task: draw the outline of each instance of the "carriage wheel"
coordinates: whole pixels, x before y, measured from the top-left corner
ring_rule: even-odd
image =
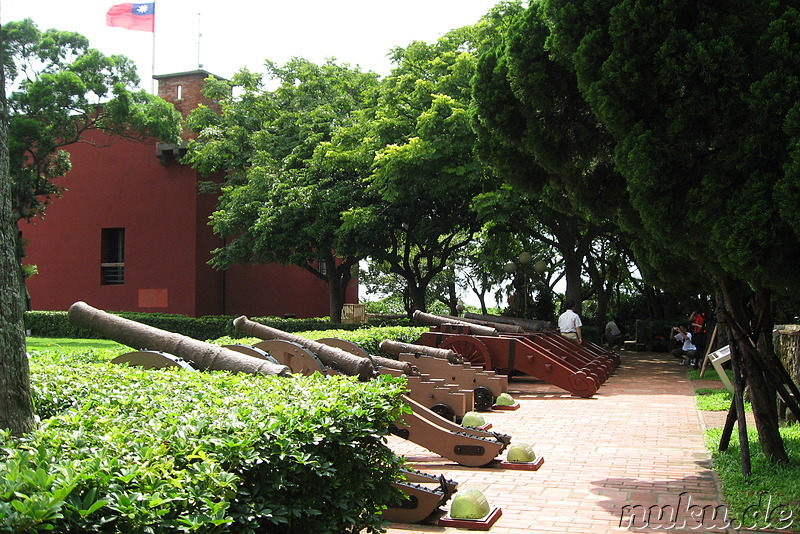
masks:
[[[491,390],[484,386],[479,386],[474,389],[474,409],[478,411],[491,411],[495,398]]]
[[[370,356],[363,348],[352,342],[338,338],[321,338],[316,340],[316,342],[329,346],[343,350],[351,354],[365,358],[370,358]]]
[[[448,336],[439,346],[439,348],[450,349],[462,356],[463,360],[477,366],[480,365],[486,370],[492,370],[491,358],[488,349],[484,343],[475,337],[466,335]]]
[[[280,364],[289,367],[292,373],[298,373],[308,377],[315,372],[327,373],[326,366],[310,351],[298,344],[288,341],[275,339],[273,340],[265,340],[258,342],[253,346],[267,352]]]
[[[450,421],[455,421],[456,414],[452,407],[446,404],[436,404],[430,408],[431,411],[444,418]]]

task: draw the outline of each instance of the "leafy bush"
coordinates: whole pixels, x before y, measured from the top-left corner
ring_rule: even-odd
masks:
[[[389,339],[409,343],[413,343],[418,340],[422,333],[429,331],[429,327],[377,327],[352,331],[338,330],[313,331],[303,332],[299,334],[310,339],[314,340],[326,337],[336,337],[350,341],[358,345],[370,354],[388,357],[381,352],[379,347],[382,341]]]
[[[388,357],[379,350],[380,343],[387,339],[411,343],[415,342],[423,332],[429,331],[428,327],[375,327],[349,331],[345,330],[317,330],[297,332],[296,335],[312,340],[316,340],[324,338],[339,338],[356,344],[370,354]],[[259,338],[246,338],[236,339],[229,337],[223,337],[213,341],[218,344],[233,344],[238,343],[248,345],[253,345],[259,342]]]
[[[387,378],[361,383],[347,377],[300,377],[288,378],[168,370],[147,371],[104,363],[106,355],[99,351],[81,359],[50,353],[34,353],[31,358],[32,394],[42,425],[21,440],[0,434],[0,532],[159,532],[305,533],[379,531],[381,507],[397,503],[397,492],[391,488],[401,462],[383,443],[387,428],[402,412],[403,380]]]

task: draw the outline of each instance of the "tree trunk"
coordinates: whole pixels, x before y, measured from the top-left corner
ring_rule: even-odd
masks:
[[[776,403],[775,388],[779,386],[771,381],[764,367],[770,359],[760,353],[758,349],[767,350],[772,344],[761,341],[753,343],[750,337],[756,322],[760,322],[756,335],[760,338],[772,330],[771,317],[768,312],[772,300],[763,293],[756,299],[749,300],[753,314],[749,314],[745,304],[752,295],[750,289],[740,283],[730,280],[721,280],[719,284],[724,299],[727,317],[735,337],[731,342],[735,343],[740,355],[744,375],[750,390],[750,398],[761,448],[766,457],[773,462],[788,463],[788,457],[779,430]]]
[[[673,319],[680,313],[678,306],[678,301],[674,294],[667,292],[663,292],[661,296],[662,304],[662,312],[663,316],[660,318],[668,320]]]
[[[350,280],[349,267],[347,273],[342,273],[335,265],[335,261],[329,261],[330,265],[327,271],[328,275],[329,299],[329,315],[331,323],[341,323],[342,319],[342,309],[346,299],[346,290]]]
[[[357,264],[358,260],[351,258],[344,259],[339,265],[336,265],[336,260],[332,253],[325,259],[326,271],[326,279],[329,289],[329,316],[332,323],[342,323],[342,310],[346,300],[346,295],[348,287],[353,278],[351,269],[353,265]]]
[[[426,288],[415,285],[412,285],[409,280],[408,290],[411,301],[412,313],[418,310],[424,312],[426,311],[426,300],[425,298]]]
[[[597,297],[597,308],[595,325],[598,329],[598,333],[600,340],[595,340],[602,344],[606,343],[605,334],[605,326],[610,318],[608,311],[610,302],[613,294],[613,285],[610,283],[606,284],[602,282]]]
[[[565,301],[572,300],[575,304],[574,311],[580,314],[582,306],[582,288],[581,271],[582,267],[581,260],[575,253],[564,254],[564,263],[566,287],[565,288]]]
[[[450,314],[454,316],[459,316],[459,311],[457,308],[458,304],[458,300],[456,290],[456,286],[454,281],[448,282],[448,306]]]
[[[20,267],[17,257],[16,243],[17,229],[13,221],[11,207],[11,183],[9,174],[8,129],[4,79],[0,79],[0,158],[0,428],[8,429],[15,435],[21,435],[28,432],[33,428],[34,420],[33,408],[30,395],[30,385],[29,364],[26,352],[24,321],[24,300],[20,290]]]
[[[329,315],[331,323],[342,323],[342,310],[345,302],[345,298],[340,289],[337,283],[329,283]]]

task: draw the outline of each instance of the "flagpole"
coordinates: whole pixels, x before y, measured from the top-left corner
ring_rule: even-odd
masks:
[[[198,12],[198,29],[197,52],[197,61],[198,69],[202,69],[203,65],[201,61],[201,41],[202,37],[201,18],[201,12]]]
[[[151,48],[152,53],[151,64],[151,94],[157,95],[155,87],[155,69],[156,47],[156,18],[154,14],[153,26],[153,32]],[[154,12],[155,14],[155,1],[154,4]]]

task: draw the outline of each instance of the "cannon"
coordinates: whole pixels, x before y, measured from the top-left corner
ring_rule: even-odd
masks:
[[[94,308],[83,302],[76,302],[69,309],[67,315],[70,322],[76,326],[97,332],[112,340],[139,350],[140,354],[132,354],[132,358],[151,358],[160,352],[171,355],[173,363],[177,363],[176,358],[190,363],[192,367],[207,370],[220,370],[245,373],[290,376],[289,368],[269,360],[250,357],[234,350],[200,341],[189,337],[159,329],[120,317]]]
[[[451,324],[441,320],[431,321],[427,314],[414,314],[417,321],[433,325],[430,331],[422,334],[417,344],[455,351],[466,361],[487,370],[493,370],[505,374],[518,371],[552,384],[580,397],[591,397],[619,365],[619,356],[596,345],[585,343],[580,345],[566,339],[553,331],[529,332],[521,333],[503,332],[496,335],[476,335],[472,326],[465,322]]]
[[[362,382],[375,377],[375,367],[371,359],[354,355],[338,348],[329,346],[258,323],[251,321],[244,316],[240,316],[233,321],[236,330],[253,337],[257,337],[264,340],[279,340],[288,341],[312,351],[325,365],[352,376],[357,376]]]
[[[474,386],[464,372],[432,372],[428,367],[422,372],[412,355],[400,354],[408,358],[393,359],[369,354],[356,344],[339,338],[324,338],[316,340],[324,344],[337,347],[350,353],[371,358],[376,365],[379,374],[405,375],[409,388],[408,396],[441,416],[451,420],[459,420],[469,411],[476,409],[484,409],[484,401],[476,398],[473,390]],[[438,359],[435,361],[451,366],[446,360]],[[456,364],[456,368],[464,368],[463,364]],[[389,339],[383,343],[392,343]],[[263,346],[260,342],[257,346]]]
[[[386,340],[381,343],[380,348],[382,352],[392,355],[403,361],[413,362],[419,369],[421,373],[432,377],[444,379],[448,382],[458,384],[464,389],[469,389],[473,391],[474,401],[474,409],[480,411],[490,410],[497,396],[508,391],[508,382],[506,376],[499,375],[494,371],[471,365],[453,350],[438,348],[426,345],[402,343],[390,340]]]
[[[420,323],[425,324],[438,326],[445,325],[459,325],[468,327],[473,334],[487,336],[496,336],[500,334],[495,327],[489,326],[485,326],[474,323],[470,323],[450,316],[444,317],[426,313],[416,309],[413,315],[414,319]]]
[[[466,312],[461,320],[470,322],[475,320],[479,321],[517,326],[525,332],[538,331],[545,331],[553,329],[553,324],[549,321],[503,316],[477,314],[470,312]]]
[[[317,372],[325,374],[342,374],[339,370],[327,366],[310,348],[315,348],[319,344],[340,349],[358,357],[369,358],[373,363],[378,374],[404,375],[408,377],[409,396],[443,417],[450,419],[460,419],[467,412],[473,409],[476,403],[471,390],[466,390],[455,383],[428,376],[421,376],[418,368],[413,361],[402,361],[369,354],[356,344],[342,339],[334,338],[323,338],[313,342],[306,341],[303,345],[284,339],[291,336],[277,333],[273,331],[269,333],[280,338],[259,341],[253,345],[253,349],[265,351],[279,363],[287,366],[294,372],[307,375]]]
[[[437,476],[410,469],[402,469],[403,480],[392,484],[405,493],[408,497],[402,505],[397,507],[390,507],[381,514],[387,520],[393,522],[415,523],[423,520],[429,516],[440,506],[445,504],[450,497],[457,489],[457,482],[446,478],[442,475]]]
[[[405,353],[418,354],[423,354],[442,359],[454,364],[458,364],[463,363],[463,359],[459,354],[452,350],[433,347],[422,345],[405,343],[391,340],[384,340],[379,347],[382,352],[397,357],[401,354]]]
[[[317,340],[318,343],[338,348],[359,356],[372,359],[379,372],[384,372],[397,375],[401,374],[411,376],[419,375],[419,370],[416,366],[409,362],[402,362],[396,359],[382,357],[370,354],[358,345],[352,342],[338,338],[322,338]]]
[[[437,316],[450,321],[455,321],[458,323],[467,323],[471,325],[474,324],[487,327],[496,330],[497,332],[524,333],[525,331],[521,326],[511,323],[505,323],[480,319],[473,317],[469,317],[465,316],[464,318],[445,315]]]

